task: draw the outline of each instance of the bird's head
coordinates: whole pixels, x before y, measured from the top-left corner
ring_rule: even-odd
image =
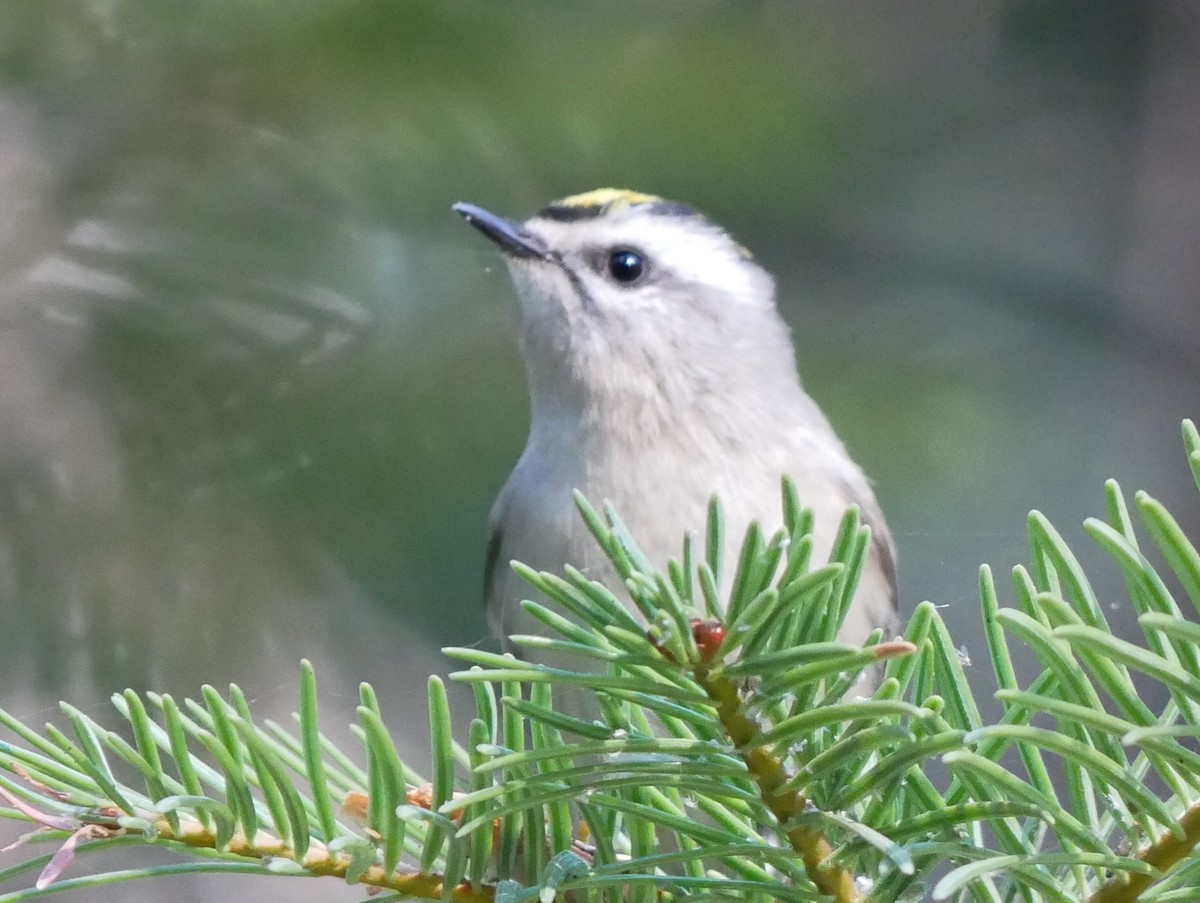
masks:
[[[581,393],[587,404],[607,396],[643,398],[656,404],[685,405],[699,393],[719,392],[731,384],[773,379],[769,370],[782,368],[788,380],[795,381],[790,338],[775,309],[773,279],[729,234],[689,206],[626,190],[601,189],[554,202],[520,225],[472,205],[458,204],[453,208],[503,250],[522,304],[523,338],[534,406]]]

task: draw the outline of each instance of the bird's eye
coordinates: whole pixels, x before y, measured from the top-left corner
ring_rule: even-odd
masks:
[[[618,249],[611,252],[608,261],[609,273],[616,282],[627,285],[634,283],[642,277],[647,268],[646,262],[643,256],[636,251],[628,249]]]

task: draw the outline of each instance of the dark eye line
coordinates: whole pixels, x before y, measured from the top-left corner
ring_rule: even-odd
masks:
[[[558,251],[550,251],[550,260],[561,269],[580,299],[581,307],[590,314],[600,316],[601,312],[580,276],[572,267],[568,265]]]

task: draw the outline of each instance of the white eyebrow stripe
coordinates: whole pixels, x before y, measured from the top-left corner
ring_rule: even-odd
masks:
[[[689,217],[656,214],[647,208],[632,209],[596,218],[568,221],[554,221],[535,216],[527,225],[546,240],[549,245],[565,255],[599,249],[628,247],[646,254],[652,267],[660,266],[689,281],[713,287],[738,300],[757,300],[762,296],[761,281],[769,277],[726,232],[699,216]]]

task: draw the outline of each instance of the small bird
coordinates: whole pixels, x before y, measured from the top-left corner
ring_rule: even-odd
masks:
[[[729,536],[741,538],[752,519],[769,535],[781,525],[780,482],[784,474],[794,479],[801,501],[815,512],[813,564],[827,560],[841,516],[851,503],[858,506],[874,537],[851,610],[838,637],[860,644],[875,627],[891,629],[895,621],[896,575],[893,543],[869,482],[799,381],[790,333],[775,307],[773,278],[727,232],[687,205],[627,190],[602,189],[557,200],[520,225],[465,202],[452,208],[503,250],[521,303],[521,341],[531,402],[531,424],[526,447],[493,507],[483,585],[490,626],[501,639],[542,629],[519,605],[532,592],[509,568],[514,558],[535,569],[559,572],[570,563],[624,595],[611,568],[574,508],[574,489],[593,502],[610,501],[642,551],[660,569],[681,552],[685,531],[702,528],[711,495],[721,498]]]

